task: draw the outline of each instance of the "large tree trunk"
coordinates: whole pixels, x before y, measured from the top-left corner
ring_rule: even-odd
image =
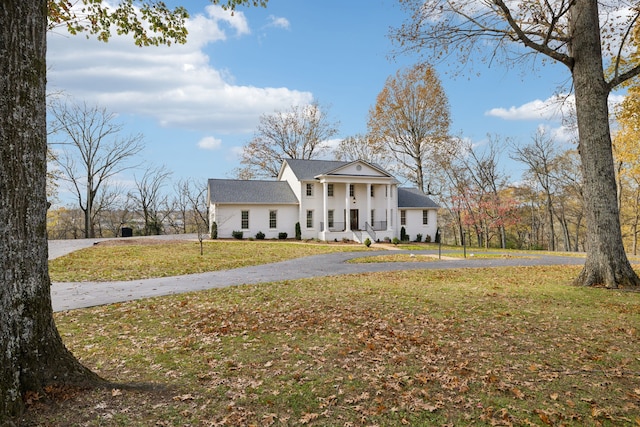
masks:
[[[48,274],[48,254],[46,234],[46,116],[45,109],[47,0],[3,0],[0,6],[0,277],[0,425],[23,409],[23,395],[28,391],[41,391],[46,384],[97,381],[98,377],[82,366],[65,348],[54,324],[50,293],[50,280]]]
[[[631,267],[624,250],[621,233],[610,131],[607,100],[610,91],[604,79],[600,38],[597,0],[582,0],[574,3],[571,14],[572,50],[574,61],[572,71],[575,93],[579,138],[579,147],[584,177],[584,193],[587,228],[587,257],[584,268],[575,281],[576,284],[588,286],[605,286],[611,288],[640,286],[640,280]]]

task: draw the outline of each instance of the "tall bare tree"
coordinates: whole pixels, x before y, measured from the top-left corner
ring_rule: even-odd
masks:
[[[162,190],[173,173],[164,166],[148,167],[144,172],[141,178],[135,178],[136,189],[131,193],[131,197],[136,204],[136,208],[141,211],[144,222],[144,235],[157,235],[162,234],[164,227],[164,218],[172,213],[172,209],[167,209],[167,204],[168,196]]]
[[[588,234],[587,257],[584,268],[574,282],[581,285],[603,285],[607,287],[640,287],[640,280],[631,267],[623,247],[618,206],[616,202],[616,184],[611,145],[607,99],[612,90],[624,82],[640,74],[640,64],[636,57],[624,58],[624,54],[636,48],[630,44],[633,26],[638,22],[640,11],[636,2],[625,1],[605,2],[594,0],[566,1],[529,0],[521,1],[489,0],[480,2],[475,0],[401,0],[411,15],[407,22],[391,34],[404,50],[414,50],[442,59],[457,55],[460,65],[468,65],[473,55],[484,52],[488,61],[501,60],[510,65],[538,54],[566,66],[571,76],[575,95],[580,154],[583,171]],[[613,71],[605,76],[605,65]]]
[[[528,168],[528,172],[543,189],[545,197],[545,202],[549,224],[549,250],[555,251],[554,205],[555,181],[552,176],[555,171],[558,156],[556,142],[552,139],[548,133],[541,129],[539,129],[534,136],[532,143],[523,147],[515,147],[511,157],[515,160],[526,164]]]
[[[384,144],[381,144],[375,141],[368,135],[357,134],[357,135],[343,138],[333,152],[336,160],[345,161],[349,161],[364,160],[370,163],[378,165],[386,169],[391,168],[392,160]]]
[[[450,123],[448,101],[435,70],[429,66],[420,64],[405,70],[401,70],[393,77],[388,78],[383,89],[378,95],[375,106],[369,110],[369,132],[375,142],[384,144],[393,155],[399,166],[398,172],[423,191],[430,193],[430,185],[426,172],[440,154],[449,138],[449,127]]]
[[[144,148],[142,134],[127,136],[120,135],[124,125],[116,122],[116,115],[97,105],[89,105],[85,102],[70,102],[63,98],[55,98],[50,105],[50,130],[51,144],[59,149],[56,160],[62,171],[63,179],[69,182],[75,194],[79,206],[85,214],[85,238],[95,237],[94,220],[96,214],[94,205],[101,187],[105,182],[117,174],[134,166],[127,162]]]
[[[327,141],[338,134],[338,123],[330,120],[327,109],[315,102],[309,105],[295,106],[286,111],[277,111],[271,114],[265,114],[261,116],[253,138],[243,149],[240,162],[245,166],[237,172],[239,176],[264,177],[274,177],[278,175],[283,160],[287,158],[298,159],[315,159],[326,153],[329,147]]]
[[[198,181],[191,179],[182,179],[174,184],[174,197],[171,203],[175,214],[168,219],[172,228],[178,233],[189,233],[198,232],[200,228],[208,230],[208,219],[206,202],[207,192],[207,183]]]

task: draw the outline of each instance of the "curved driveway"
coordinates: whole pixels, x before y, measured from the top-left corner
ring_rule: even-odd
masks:
[[[156,296],[161,296],[238,285],[357,273],[404,270],[464,268],[548,265],[582,265],[585,258],[565,256],[532,255],[528,254],[512,258],[473,258],[419,262],[365,263],[346,263],[351,258],[389,254],[388,250],[365,252],[337,253],[311,256],[269,264],[212,272],[172,277],[116,282],[83,282],[53,283],[51,289],[53,309],[59,311],[82,308]],[[93,245],[93,240],[75,240],[73,241],[50,241],[50,259],[74,250]],[[437,251],[393,251],[393,253],[406,253],[437,254]]]

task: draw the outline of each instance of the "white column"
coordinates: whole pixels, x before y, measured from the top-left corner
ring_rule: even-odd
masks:
[[[373,226],[373,224],[371,224],[371,183],[367,183],[366,187],[367,201],[366,206],[367,210],[365,218],[366,218],[366,222],[371,226]]]
[[[323,218],[324,228],[323,230],[325,233],[329,231],[328,228],[328,186],[327,182],[323,182]]]
[[[346,183],[345,200],[345,229],[346,233],[351,231],[350,222],[350,212],[351,202],[349,190],[350,190],[350,183]]]
[[[386,186],[387,202],[387,230],[390,231],[392,230],[392,223],[391,212],[392,207],[391,202],[392,199],[391,194],[391,187],[388,183]]]

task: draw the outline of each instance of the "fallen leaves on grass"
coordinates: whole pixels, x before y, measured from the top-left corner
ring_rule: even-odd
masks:
[[[157,408],[159,420],[168,413],[179,413],[173,425],[355,425],[570,425],[633,424],[640,415],[640,361],[636,355],[640,339],[635,331],[640,325],[640,295],[563,286],[577,270],[566,267],[394,272],[275,283],[148,300],[59,314],[57,320],[70,348],[103,376],[117,380],[170,382],[181,389],[172,399],[178,410],[167,404]]]

